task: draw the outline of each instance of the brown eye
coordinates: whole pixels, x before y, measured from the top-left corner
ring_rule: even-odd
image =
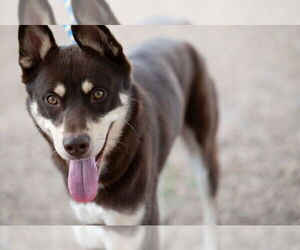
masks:
[[[94,93],[94,99],[99,100],[103,98],[105,94],[104,90],[96,90]]]
[[[59,101],[58,97],[57,97],[53,95],[49,95],[46,100],[47,100],[48,104],[53,105],[58,105]]]

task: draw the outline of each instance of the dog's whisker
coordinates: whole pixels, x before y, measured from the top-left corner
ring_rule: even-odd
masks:
[[[124,153],[126,153],[127,149],[128,151],[128,146],[124,143],[119,140],[115,139],[112,139],[112,141],[116,143],[117,146],[121,146],[123,147],[118,147],[118,149]]]
[[[127,150],[128,148],[128,146],[120,140],[116,139],[112,139],[112,141],[116,142],[116,143],[121,145],[125,147]]]
[[[119,144],[123,146],[127,149],[127,145],[122,142],[119,140],[114,138],[110,138],[108,142],[109,144],[110,141],[117,142],[115,143]],[[101,137],[103,138],[97,138],[96,141],[104,141],[105,139],[105,137]]]
[[[129,100],[130,100],[141,105],[142,105],[144,104],[140,101],[134,98],[130,97],[129,96]]]
[[[126,120],[125,123],[138,135],[139,135],[138,131],[128,122]]]
[[[51,157],[54,156],[56,154],[58,154],[56,150],[54,150],[50,152],[52,154],[50,155]]]
[[[128,99],[135,102],[139,102],[140,101],[130,96],[128,96]]]
[[[95,141],[99,142],[100,141],[104,141],[106,139],[104,138],[96,138]]]

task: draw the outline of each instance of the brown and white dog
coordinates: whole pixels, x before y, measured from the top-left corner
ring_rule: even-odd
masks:
[[[123,52],[122,47],[106,26],[72,26],[72,31],[77,44],[67,47],[58,47],[51,31],[47,26],[19,26],[19,62],[23,73],[22,78],[28,93],[27,108],[35,124],[54,151],[53,159],[63,175],[72,200],[72,205],[79,220],[84,224],[125,225],[155,225],[160,224],[157,197],[157,190],[159,177],[174,142],[179,135],[183,135],[192,155],[192,163],[198,174],[198,179],[201,189],[206,224],[216,224],[214,201],[217,190],[218,170],[216,138],[218,119],[217,99],[213,83],[202,60],[195,49],[187,42],[159,39],[149,41],[139,46],[127,56]]]
[[[106,0],[70,0],[75,20],[77,24],[82,24],[89,25],[93,24],[112,25],[116,25],[120,24],[120,23],[109,5]],[[43,24],[52,25],[57,23],[54,12],[48,0],[19,0],[18,16],[19,20],[19,24],[26,25],[39,25]],[[163,16],[158,16],[148,19],[144,20],[140,23],[145,25],[149,24],[154,25],[154,24],[161,25],[176,25],[190,24],[189,21],[183,18],[175,18]]]
[[[78,24],[119,24],[119,22],[115,16],[112,10],[106,0],[70,0],[70,3],[74,12],[74,16]],[[19,0],[18,16],[20,24],[28,24],[26,25],[35,24],[56,24],[56,19],[54,13],[50,4],[48,0]]]

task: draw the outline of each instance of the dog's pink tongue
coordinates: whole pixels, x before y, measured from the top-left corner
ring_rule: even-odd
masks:
[[[78,202],[89,202],[95,199],[97,194],[98,184],[98,172],[95,160],[95,158],[89,158],[91,159],[78,160],[74,160],[70,161],[69,167],[68,186],[70,194],[73,199]]]

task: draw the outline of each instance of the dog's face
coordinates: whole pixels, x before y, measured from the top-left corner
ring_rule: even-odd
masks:
[[[28,94],[28,109],[35,123],[53,145],[57,153],[66,161],[95,157],[97,162],[104,150],[109,151],[116,143],[128,118],[130,103],[130,66],[124,54],[120,45],[105,26],[73,26],[72,29],[74,37],[79,46],[72,46],[64,48],[58,47],[50,30],[47,26],[20,26],[19,34],[20,50],[20,63],[23,73],[23,78]]]

